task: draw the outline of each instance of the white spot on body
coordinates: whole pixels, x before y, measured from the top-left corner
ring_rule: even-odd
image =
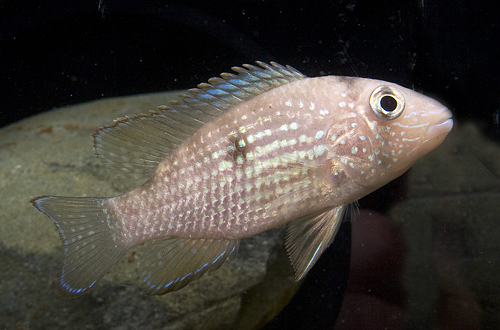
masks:
[[[317,132],[315,136],[315,137],[317,140],[320,139],[324,136],[324,132],[325,131],[321,130]]]
[[[314,153],[316,157],[319,157],[325,153],[328,149],[325,145],[314,146]]]

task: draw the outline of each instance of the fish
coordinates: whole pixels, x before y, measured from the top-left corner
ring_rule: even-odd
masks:
[[[130,191],[115,197],[71,197],[43,196],[32,199],[32,204],[56,223],[64,248],[64,257],[59,286],[60,293],[70,298],[87,293],[134,245],[149,242],[144,261],[140,265],[140,286],[147,294],[156,295],[178,290],[210,271],[215,271],[226,261],[236,257],[240,240],[286,224],[285,245],[298,281],[303,278],[334,239],[349,205],[406,172],[416,161],[442,143],[453,127],[452,112],[436,100],[390,82],[365,78],[341,76],[307,77],[293,67],[256,61],[256,65],[245,64],[189,90],[182,98],[147,114],[127,116],[97,129],[94,135],[94,145],[98,158],[125,178],[142,179],[145,183]]]

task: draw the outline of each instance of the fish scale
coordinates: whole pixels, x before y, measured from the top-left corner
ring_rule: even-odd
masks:
[[[209,129],[209,134],[202,131],[183,145],[168,159],[159,164],[155,177],[159,183],[152,183],[149,189],[157,199],[136,199],[137,192],[133,191],[112,201],[117,217],[121,217],[120,210],[126,213],[135,213],[128,210],[128,206],[143,205],[149,210],[136,220],[144,224],[148,229],[143,233],[134,233],[142,239],[149,232],[149,239],[164,236],[173,236],[203,237],[208,234],[212,237],[219,234],[223,237],[240,238],[277,226],[259,205],[269,203],[276,198],[278,190],[288,194],[296,186],[307,186],[311,184],[310,176],[307,172],[301,173],[295,169],[293,175],[279,174],[261,177],[263,172],[268,172],[279,167],[285,168],[289,165],[283,155],[289,155],[294,151],[314,155],[314,148],[318,146],[317,132],[312,132],[312,137],[307,136],[310,130],[304,125],[298,125],[296,121],[310,119],[314,122],[319,114],[318,109],[309,110],[304,114],[288,112],[286,116],[280,116],[289,108],[293,108],[294,104],[304,104],[301,100],[287,100],[281,104],[271,104],[277,98],[274,94],[265,96],[272,101],[257,99],[244,107],[254,109],[256,104],[261,105],[251,116],[243,106],[213,122],[213,126],[219,129]],[[235,164],[234,153],[238,153],[237,148],[233,148],[235,141],[246,140],[246,158],[252,158],[241,164]],[[214,210],[213,216],[207,216],[201,211],[196,212],[197,201],[192,198],[200,195],[199,186],[211,187],[203,192],[211,202],[205,201],[199,210]],[[176,220],[171,222],[172,226],[160,228],[166,218]],[[297,143],[297,136],[306,135],[307,142]],[[293,86],[283,86],[290,90],[282,92],[294,95]],[[177,184],[172,192],[171,178],[175,178]],[[178,200],[169,196],[176,196],[177,191],[184,197]],[[215,174],[206,172],[206,169],[218,169]],[[238,179],[238,171],[242,171],[246,174]],[[123,232],[131,233],[130,227]],[[283,122],[283,117],[287,118],[289,122]],[[212,155],[208,159],[203,155]],[[268,108],[274,109],[270,114]],[[175,158],[173,166],[167,166],[172,163]],[[196,163],[204,165],[196,167]]]
[[[236,256],[239,240],[287,223],[286,246],[298,280],[305,276],[334,238],[348,205],[402,174],[418,159],[441,143],[453,125],[450,111],[438,102],[401,86],[379,80],[333,76],[308,78],[291,67],[257,62],[258,66],[246,65],[201,84],[178,101],[149,114],[122,118],[99,129],[94,136],[97,154],[105,163],[127,175],[148,180],[145,184],[119,196],[110,198],[60,197],[44,196],[33,200],[34,205],[56,222],[65,246],[65,258],[60,284],[63,295],[76,296],[88,291],[133,245],[149,242],[148,253],[141,264],[141,286],[148,294],[160,294],[179,289]]]

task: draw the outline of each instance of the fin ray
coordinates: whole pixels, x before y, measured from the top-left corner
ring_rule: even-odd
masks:
[[[239,244],[239,240],[223,239],[191,239],[172,237],[153,240],[147,248],[150,252],[146,257],[142,264],[143,270],[141,274],[141,286],[146,293],[154,295],[162,294],[179,289],[191,282],[199,278],[208,271],[212,271],[218,269],[228,257],[233,256],[235,250]]]
[[[324,251],[331,243],[335,237],[345,214],[346,206],[340,206],[322,213],[313,215],[297,219],[288,224],[287,229],[285,245],[296,275],[296,280],[301,280],[314,265]]]
[[[60,280],[60,291],[62,295],[70,297],[78,296],[84,293],[89,289],[110,270],[113,265],[124,255],[128,249],[115,234],[111,220],[107,214],[107,199],[103,198],[81,197],[61,197],[43,196],[32,200],[33,205],[53,220],[60,233],[60,237],[64,244],[64,253],[65,257]]]
[[[94,135],[94,144],[97,155],[110,167],[117,170],[123,175],[139,179],[149,179],[159,162],[170,154],[182,143],[206,123],[212,120],[226,111],[234,105],[245,101],[255,96],[278,86],[306,78],[303,74],[289,66],[283,66],[273,62],[269,64],[261,62],[256,62],[260,67],[246,64],[231,69],[238,74],[224,73],[217,77],[209,79],[207,83],[202,83],[182,97],[182,101],[171,101],[168,106],[161,106],[158,112],[152,112],[148,115],[144,114],[117,119],[112,124],[99,128]]]

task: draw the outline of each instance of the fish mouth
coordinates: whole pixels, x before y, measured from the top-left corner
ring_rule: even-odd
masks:
[[[453,127],[453,119],[451,118],[447,118],[441,122],[430,127],[429,126],[428,133],[434,136],[438,136],[444,134],[448,134],[451,130]]]
[[[437,118],[437,123],[433,125],[428,128],[427,133],[431,138],[435,138],[442,135],[446,136],[451,130],[453,127],[453,123],[452,114],[450,110],[446,108],[444,108],[439,112],[440,118]]]

